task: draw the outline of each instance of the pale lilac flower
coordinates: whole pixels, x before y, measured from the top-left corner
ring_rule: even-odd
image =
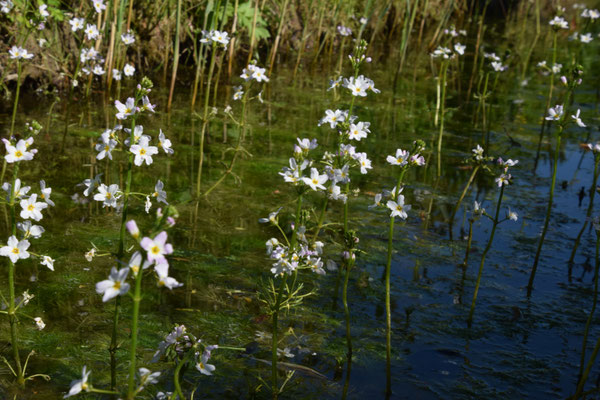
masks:
[[[583,122],[580,117],[580,109],[578,109],[576,113],[576,114],[571,116],[574,121],[575,121],[578,126],[582,127],[586,127],[586,126]]]
[[[407,164],[408,162],[409,156],[409,152],[405,150],[399,149],[397,149],[396,152],[395,156],[389,155],[387,156],[386,161],[392,165],[396,165],[403,166]]]
[[[92,3],[96,13],[100,13],[101,11],[106,9],[106,5],[105,5],[103,0],[92,0]]]
[[[27,251],[31,243],[27,240],[23,240],[19,241],[14,235],[10,236],[7,242],[7,245],[0,248],[0,256],[9,257],[12,263],[16,263],[20,259],[24,259],[29,258],[30,255]]]
[[[117,120],[118,119],[123,120],[132,115],[136,112],[134,103],[135,101],[133,98],[129,97],[124,105],[123,103],[122,103],[118,100],[115,101],[115,105],[118,111],[116,115]]]
[[[553,108],[548,109],[548,116],[544,119],[551,121],[556,121],[560,120],[563,114],[563,106],[561,105],[557,105]]]
[[[48,207],[48,204],[44,202],[37,202],[37,194],[32,194],[29,199],[20,201],[20,205],[22,209],[20,213],[21,218],[26,219],[30,218],[36,221],[42,220],[43,216],[40,211]]]
[[[91,389],[87,382],[91,371],[88,371],[85,365],[82,370],[82,377],[80,380],[76,380],[71,383],[71,387],[68,394],[63,397],[66,398],[76,395],[83,391],[87,392]]]
[[[147,166],[153,163],[152,155],[158,154],[158,147],[149,145],[149,138],[146,136],[142,136],[137,144],[132,145],[129,151],[135,155],[134,162],[135,166],[141,166],[145,162]]]
[[[28,151],[29,143],[21,138],[14,147],[7,139],[2,139],[5,145],[6,151],[5,159],[7,163],[12,163],[22,161],[27,161],[32,160],[35,153],[35,151]]]
[[[29,59],[33,58],[34,55],[23,48],[15,46],[12,46],[12,47],[9,51],[10,58],[19,60],[24,59]]]
[[[123,69],[124,76],[131,77],[135,74],[135,68],[134,66],[130,64],[126,64]]]
[[[112,267],[111,272],[108,279],[97,283],[96,286],[96,290],[98,294],[103,294],[103,302],[106,302],[111,299],[119,295],[123,295],[127,293],[130,287],[130,284],[126,282],[127,276],[129,272],[129,268],[123,268],[118,271],[116,267]]]
[[[35,317],[34,319],[35,325],[36,323],[36,327],[38,330],[42,330],[44,329],[46,325],[42,319],[41,317]]]
[[[390,217],[395,217],[397,216],[405,220],[408,216],[407,212],[412,206],[404,204],[404,195],[398,195],[397,201],[389,200],[386,205],[391,211]]]
[[[147,251],[147,257],[148,261],[153,261],[159,264],[166,263],[165,255],[171,254],[173,251],[172,245],[167,243],[166,242],[168,236],[166,231],[162,231],[153,239],[146,237],[143,238],[140,244],[143,249]]]
[[[94,200],[103,202],[103,207],[117,207],[117,201],[120,197],[118,184],[111,184],[108,188],[105,184],[101,184],[98,188],[98,193],[94,195]]]
[[[174,152],[175,151],[171,148],[172,144],[171,141],[167,138],[166,137],[162,131],[163,130],[159,130],[159,143],[158,147],[163,149],[166,154],[173,154]]]
[[[320,175],[316,168],[311,168],[311,174],[310,178],[305,178],[307,177],[302,178],[303,182],[314,190],[318,190],[319,189],[323,190],[327,189],[322,185],[328,180],[328,176],[325,174]]]
[[[123,43],[127,46],[132,44],[135,42],[135,38],[134,35],[128,32],[129,33],[123,34],[121,35],[121,39]]]

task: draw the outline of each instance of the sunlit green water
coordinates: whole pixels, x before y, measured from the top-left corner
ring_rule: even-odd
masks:
[[[583,221],[588,198],[578,207],[577,191],[591,182],[592,156],[580,153],[579,142],[597,139],[597,81],[591,72],[574,100],[589,122],[590,129],[570,128],[563,141],[555,207],[533,298],[527,301],[524,291],[543,220],[549,183],[551,141],[545,138],[537,171],[533,172],[539,128],[545,102],[547,78],[534,73],[525,87],[511,72],[501,76],[491,101],[490,154],[521,160],[514,172],[515,184],[506,190],[505,204],[518,212],[520,222],[502,224],[486,265],[473,329],[467,329],[466,319],[481,249],[488,237],[489,221],[478,222],[474,236],[474,249],[466,275],[458,266],[464,254],[463,211],[458,212],[453,243],[448,240],[447,218],[470,173],[461,163],[483,136],[475,120],[476,104],[463,101],[468,72],[457,78],[449,93],[441,179],[436,181],[435,154],[429,156],[427,167],[411,174],[405,194],[413,209],[408,220],[397,228],[393,269],[393,389],[397,398],[561,398],[571,393],[576,383],[581,337],[590,305],[594,239],[591,231],[585,234],[571,283],[567,278],[567,261],[572,241]],[[256,222],[280,206],[285,206],[281,221],[292,221],[294,194],[277,173],[288,161],[296,137],[317,137],[321,151],[332,149],[336,142],[334,131],[316,124],[327,108],[348,108],[348,97],[334,104],[332,92],[326,92],[328,73],[305,73],[294,85],[284,67],[278,68],[265,92],[266,104],[254,102],[249,110],[251,131],[244,144],[249,153],[238,161],[231,177],[198,204],[198,218],[194,218],[193,188],[198,158],[198,136],[201,122],[191,114],[187,89],[178,90],[172,114],[163,113],[166,97],[159,89],[151,97],[161,111],[141,123],[155,135],[160,127],[174,141],[174,157],[156,157],[154,165],[135,169],[134,189],[152,188],[157,178],[165,180],[169,200],[182,214],[172,233],[172,275],[185,284],[180,290],[158,292],[150,281],[142,304],[140,365],[165,371],[156,389],[172,391],[171,366],[148,364],[157,345],[174,323],[184,324],[205,342],[253,348],[251,357],[225,350],[215,352],[216,376],[207,377],[191,371],[186,374],[189,388],[197,385],[196,398],[261,398],[270,396],[258,377],[269,378],[269,366],[256,360],[268,359],[270,343],[255,334],[270,331],[270,320],[257,297],[257,290],[270,274],[263,243],[277,232]],[[103,304],[93,288],[96,282],[105,278],[112,264],[106,256],[88,263],[82,255],[93,246],[116,250],[120,216],[98,206],[76,205],[70,196],[83,190],[78,184],[89,176],[97,136],[114,122],[112,100],[99,95],[67,104],[27,93],[21,103],[19,121],[35,118],[46,127],[35,143],[41,152],[22,174],[26,182],[43,177],[52,187],[57,207],[43,220],[47,233],[37,246],[56,258],[56,272],[28,264],[18,265],[18,293],[28,287],[36,296],[27,312],[45,317],[46,330],[22,329],[22,348],[37,350],[29,370],[52,375],[51,382],[32,385],[25,396],[52,399],[63,395],[84,364],[93,370],[92,381],[98,388],[108,385],[108,354],[113,304]],[[395,66],[375,61],[366,72],[383,92],[358,102],[354,113],[372,123],[371,134],[361,147],[373,161],[374,170],[365,176],[352,176],[361,193],[351,200],[351,225],[361,237],[361,254],[351,278],[350,297],[355,354],[349,382],[348,398],[383,397],[385,381],[385,324],[382,275],[385,262],[387,213],[367,211],[374,193],[393,186],[392,171],[385,164],[385,156],[422,138],[430,150],[438,133],[432,122],[435,108],[435,83],[426,64],[417,66],[415,81],[409,69],[395,96],[390,87]],[[283,318],[282,328],[290,333],[280,347],[290,347],[295,355],[292,361],[325,374],[327,380],[296,374],[284,396],[306,398],[339,398],[346,380],[345,343],[341,302],[335,291],[338,275],[331,273],[324,277],[307,276],[306,284],[318,293]],[[204,179],[205,188],[220,177],[232,153],[225,151],[237,143],[238,132],[230,125],[224,142],[222,117],[211,123]],[[464,202],[469,206],[475,198],[491,209],[498,193],[492,177],[481,175]],[[126,300],[121,326],[120,374],[126,374],[130,303]],[[119,182],[125,165],[96,163],[96,170]],[[135,202],[132,215],[143,227],[150,224],[141,201]],[[71,107],[71,120],[64,153],[60,152],[66,107]],[[333,204],[328,211],[328,221],[339,221],[342,207]],[[220,109],[229,102],[239,114],[239,108],[225,91],[217,102]],[[586,72],[598,67],[597,54],[590,50]],[[322,198],[309,194],[307,202],[318,211]],[[2,121],[9,121],[10,102],[3,103]],[[323,238],[335,237],[336,224],[323,231]],[[2,387],[8,388],[10,376],[4,368]],[[0,324],[3,339],[8,337],[8,323]],[[600,331],[594,328],[589,339],[594,343]],[[7,340],[2,341],[2,350],[9,355]],[[131,88],[122,88],[123,98]]]

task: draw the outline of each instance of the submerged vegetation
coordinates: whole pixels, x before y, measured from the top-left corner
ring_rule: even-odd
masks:
[[[510,3],[419,0],[191,0],[142,1],[124,0],[46,1],[0,0],[0,114],[3,145],[0,254],[6,278],[0,286],[0,397],[5,398],[359,398],[582,398],[595,396],[599,389],[600,324],[597,317],[600,229],[594,201],[599,171],[600,15],[596,5],[535,0]]]

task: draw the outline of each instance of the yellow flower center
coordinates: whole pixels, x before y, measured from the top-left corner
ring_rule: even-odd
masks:
[[[18,253],[20,252],[18,248],[13,248],[12,251],[12,253],[16,254],[20,254]]]
[[[113,286],[113,288],[118,290],[118,288],[119,290],[121,286],[121,282],[120,281],[116,281]]]
[[[160,248],[156,245],[151,248],[151,253],[156,255],[160,253]]]
[[[19,150],[18,149],[15,153],[15,157],[19,158],[23,156],[23,153]]]
[[[313,184],[317,185],[319,183],[317,179],[313,179],[312,182]]]
[[[140,148],[140,155],[145,155],[146,154],[146,150],[142,148],[141,150]]]
[[[31,205],[28,205],[27,209],[29,210],[27,211],[33,211],[35,208],[33,204],[29,204]]]
[[[107,192],[105,196],[107,198],[105,199],[110,199],[112,196],[110,192]]]

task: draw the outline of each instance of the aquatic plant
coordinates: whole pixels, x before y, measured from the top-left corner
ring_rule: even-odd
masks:
[[[518,215],[514,211],[508,210],[505,218],[500,219],[500,213],[505,187],[512,184],[512,175],[508,172],[509,168],[517,164],[519,160],[514,160],[510,159],[506,160],[499,158],[497,161],[502,169],[502,173],[494,180],[500,189],[500,191],[496,205],[496,210],[494,216],[487,214],[484,209],[480,208],[477,212],[487,217],[492,221],[492,227],[489,238],[482,254],[481,260],[469,314],[467,322],[470,328],[472,322],[477,298],[484,266],[487,254],[491,248],[496,230],[497,226],[501,223],[508,220],[517,221]]]
[[[406,221],[408,216],[407,212],[411,209],[411,205],[405,204],[405,196],[400,194],[404,188],[404,177],[408,169],[412,167],[416,167],[425,165],[425,159],[421,154],[425,149],[425,143],[420,140],[415,142],[410,152],[402,149],[397,149],[395,155],[388,155],[386,160],[390,165],[399,167],[399,171],[396,185],[393,189],[375,195],[374,204],[369,208],[384,207],[391,211],[390,218],[388,236],[387,258],[384,275],[385,279],[386,334],[386,396],[391,395],[391,353],[392,349],[391,338],[391,285],[390,281],[393,250],[394,225],[396,216]],[[383,203],[387,198],[387,203]]]
[[[46,182],[41,179],[39,197],[37,193],[30,193],[31,187],[24,184],[19,177],[19,171],[22,163],[32,161],[38,150],[32,148],[34,138],[40,133],[41,127],[38,122],[34,121],[28,124],[18,140],[12,136],[8,139],[3,139],[6,151],[4,162],[12,166],[12,182],[4,182],[2,188],[6,193],[6,197],[0,201],[9,207],[10,213],[10,223],[8,227],[11,233],[4,246],[0,247],[0,256],[7,257],[8,267],[8,299],[0,292],[3,309],[0,313],[7,315],[10,325],[10,342],[13,354],[13,366],[5,357],[1,358],[14,376],[18,385],[24,385],[26,381],[38,377],[50,380],[49,376],[42,374],[26,375],[28,362],[34,351],[30,352],[23,364],[21,360],[19,338],[19,315],[33,321],[39,330],[45,329],[45,324],[41,317],[32,317],[22,311],[34,296],[26,289],[21,297],[16,298],[15,271],[17,261],[33,258],[39,259],[41,264],[54,271],[54,259],[47,255],[37,254],[30,250],[31,243],[28,239],[39,239],[45,231],[43,226],[33,224],[40,221],[43,217],[42,211],[50,206],[54,206],[54,202],[50,198],[53,189],[46,186]],[[23,220],[18,223],[17,210],[17,204],[22,208],[18,216]]]
[[[567,90],[564,95],[562,104],[558,104],[554,107],[548,109],[548,114],[545,120],[554,122],[557,127],[555,135],[556,139],[552,168],[552,176],[550,190],[544,223],[541,235],[539,241],[527,288],[527,295],[530,296],[533,289],[533,285],[542,249],[549,223],[554,196],[559,154],[562,136],[564,130],[570,121],[568,117],[569,115],[569,102],[574,89],[582,83],[581,77],[583,73],[583,68],[579,65],[575,65],[571,67],[568,79],[565,75],[561,76],[561,82],[566,86]]]

